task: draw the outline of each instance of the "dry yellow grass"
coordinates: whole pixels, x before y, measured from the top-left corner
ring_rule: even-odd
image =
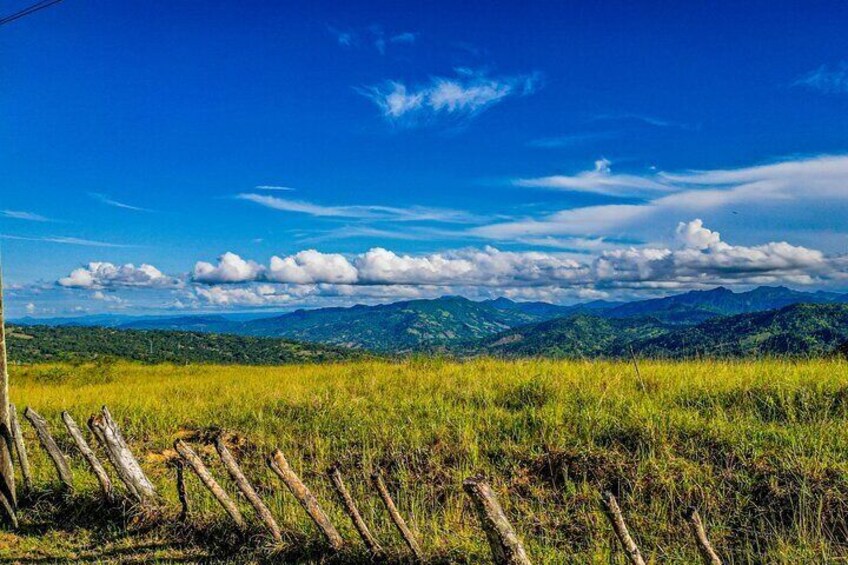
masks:
[[[340,462],[347,482],[364,515],[384,544],[403,554],[403,547],[366,479],[371,469],[382,467],[398,503],[433,562],[481,563],[487,561],[486,543],[460,485],[463,478],[481,471],[490,476],[534,563],[595,563],[624,562],[598,506],[598,489],[616,492],[644,553],[655,562],[696,562],[697,554],[682,518],[688,504],[699,505],[717,550],[734,563],[824,562],[845,557],[848,526],[848,368],[842,361],[644,362],[639,381],[629,363],[479,360],[463,363],[432,359],[274,367],[95,365],[13,366],[11,396],[20,409],[29,404],[49,419],[66,452],[72,452],[58,414],[67,409],[80,423],[106,403],[169,505],[162,526],[142,531],[143,521],[121,523],[120,514],[99,510],[94,481],[79,458],[72,460],[79,492],[64,502],[48,495],[56,477],[27,424],[23,423],[41,500],[23,512],[24,530],[0,536],[0,557],[7,560],[80,558],[127,561],[218,559],[244,562],[274,556],[258,536],[245,541],[232,539],[224,514],[189,476],[195,529],[172,525],[177,506],[172,472],[166,463],[175,437],[198,440],[219,427],[237,434],[235,452],[286,533],[287,547],[275,557],[295,562],[365,562],[364,554],[323,473],[332,463]],[[278,446],[325,506],[352,548],[333,558],[323,549],[320,537],[296,503],[264,466],[264,456]],[[201,451],[222,483],[234,493],[211,447]],[[53,522],[61,511],[68,514],[60,525]]]

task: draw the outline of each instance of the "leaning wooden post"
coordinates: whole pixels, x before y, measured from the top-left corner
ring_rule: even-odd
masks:
[[[332,548],[339,551],[343,545],[343,540],[320,506],[316,498],[291,468],[281,451],[277,449],[268,457],[268,465],[280,478],[284,482],[291,493],[298,501],[325,537]]]
[[[722,565],[722,562],[718,555],[713,548],[707,536],[704,526],[697,509],[691,508],[688,512],[688,519],[691,531],[698,547],[705,565]]]
[[[106,500],[111,501],[114,499],[114,494],[111,480],[96,455],[90,447],[76,423],[68,412],[64,411],[61,415],[63,421],[69,433],[73,439],[78,449],[85,459],[99,482],[101,489]]]
[[[28,491],[32,490],[32,478],[26,449],[17,414],[15,404],[10,404],[10,422],[12,435],[17,455],[25,490]]]
[[[233,456],[225,445],[223,437],[219,436],[216,440],[216,449],[221,459],[231,478],[236,484],[241,492],[250,503],[256,512],[257,515],[265,525],[274,540],[279,544],[282,540],[281,532],[277,523],[270,511],[261,499],[247,479]]]
[[[181,521],[186,521],[190,510],[189,501],[185,484],[184,469],[184,465],[181,459],[175,459],[173,462],[176,472],[176,486],[178,499],[181,505],[181,511],[178,519]]]
[[[56,469],[58,475],[65,488],[69,490],[73,490],[73,476],[65,456],[61,451],[49,430],[47,421],[30,407],[26,407],[23,416],[29,420],[35,430],[41,444],[52,460]]]
[[[379,543],[370,531],[357,508],[353,499],[345,485],[338,466],[334,465],[329,469],[328,474],[332,483],[355,527],[367,549],[372,556],[376,556],[382,554],[383,550]]]
[[[494,561],[497,565],[530,565],[530,561],[520,540],[513,529],[490,486],[481,476],[467,478],[463,483],[463,488],[473,501],[483,528],[487,536]]]
[[[609,491],[602,494],[602,499],[605,512],[628,558],[632,565],[645,565],[645,562],[635,542],[629,532],[620,509],[614,496]]]
[[[371,476],[373,483],[389,513],[392,521],[400,533],[407,545],[414,555],[417,560],[423,560],[424,555],[415,538],[400,514],[385,485],[380,472],[375,470]]]
[[[17,503],[17,499],[12,452],[12,440],[10,416],[9,382],[7,353],[5,335],[5,325],[2,278],[2,270],[0,270],[0,437],[0,480],[2,480],[2,488],[0,494],[6,499],[5,504],[0,504],[5,508],[12,508],[12,513],[7,516],[9,523],[17,528],[17,521],[14,511]]]
[[[102,407],[101,413],[93,416],[88,420],[88,426],[103,448],[109,460],[130,493],[137,501],[143,504],[151,503],[156,500],[155,488],[146,476],[125,441],[117,425],[113,420],[106,406]]]
[[[240,529],[245,530],[246,524],[241,513],[235,503],[217,482],[208,470],[199,456],[183,441],[177,439],[174,444],[175,449],[183,459],[192,469],[201,481],[213,495],[219,503]]]

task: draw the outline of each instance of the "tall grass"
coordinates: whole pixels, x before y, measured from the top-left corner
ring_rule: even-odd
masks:
[[[717,550],[731,563],[824,562],[848,557],[848,364],[837,360],[729,362],[641,362],[638,380],[630,363],[478,360],[463,363],[425,358],[404,361],[273,367],[97,365],[48,365],[13,367],[11,394],[17,406],[31,405],[51,421],[58,436],[65,439],[58,413],[67,409],[81,422],[105,403],[122,426],[142,464],[172,506],[176,507],[173,477],[166,463],[175,437],[199,438],[219,427],[235,433],[235,452],[294,544],[320,545],[319,535],[292,498],[263,465],[268,450],[278,446],[322,502],[346,538],[356,543],[356,535],[337,502],[323,471],[337,461],[366,519],[386,545],[401,545],[366,478],[373,468],[382,468],[398,504],[434,562],[480,563],[489,559],[484,537],[461,487],[462,478],[481,471],[489,475],[534,563],[604,563],[624,561],[599,508],[598,490],[609,489],[617,495],[641,548],[653,561],[689,563],[699,560],[682,516],[689,505],[699,506]],[[0,557],[96,555],[98,543],[133,545],[135,538],[118,526],[108,530],[83,525],[60,534],[40,530],[0,537]],[[227,525],[222,512],[189,476],[195,522],[222,529]],[[42,489],[55,480],[53,470],[27,427],[26,433],[37,482]],[[82,496],[95,496],[96,487],[79,458],[73,461]],[[222,483],[234,492],[210,448],[205,455]],[[253,540],[233,559],[248,560],[258,543]],[[354,550],[335,559],[357,563],[363,555]],[[157,552],[169,544],[169,533],[158,532]],[[35,509],[29,519],[43,519]]]

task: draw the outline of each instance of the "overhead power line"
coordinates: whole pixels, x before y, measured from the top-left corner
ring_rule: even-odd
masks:
[[[63,0],[41,0],[41,1],[11,15],[0,18],[0,26],[11,22],[61,2]]]

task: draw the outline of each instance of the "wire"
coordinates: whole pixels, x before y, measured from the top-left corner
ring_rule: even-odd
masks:
[[[43,0],[18,12],[2,18],[0,18],[0,25],[4,25],[11,22],[41,10],[49,7],[62,1],[63,0]]]

